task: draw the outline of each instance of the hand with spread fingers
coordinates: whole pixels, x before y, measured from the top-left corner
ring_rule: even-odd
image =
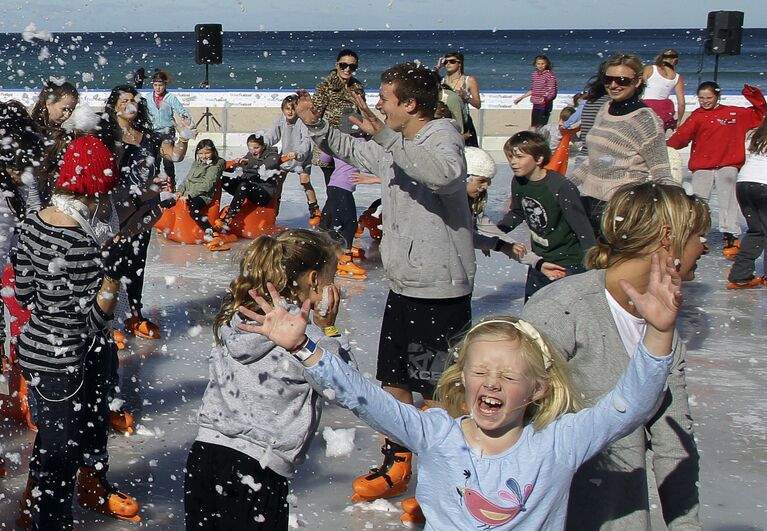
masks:
[[[303,303],[298,313],[291,314],[284,303],[280,294],[271,283],[267,283],[267,288],[273,302],[273,306],[254,291],[249,292],[264,314],[262,315],[245,307],[239,307],[239,313],[248,319],[259,324],[239,324],[242,330],[263,335],[277,345],[291,352],[296,350],[306,341],[305,333],[308,322],[311,303],[308,299]]]
[[[366,103],[364,96],[358,93],[354,93],[353,97],[363,119],[361,120],[353,116],[350,116],[350,121],[368,135],[373,136],[379,132],[385,125],[373,112]]]
[[[297,100],[295,106],[295,112],[299,119],[307,126],[315,125],[322,117],[315,107],[311,95],[305,90],[299,90],[297,93]]]

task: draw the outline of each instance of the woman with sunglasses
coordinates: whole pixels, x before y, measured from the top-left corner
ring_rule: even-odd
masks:
[[[598,113],[594,125],[585,140],[588,150],[588,159],[573,172],[571,179],[580,188],[586,210],[596,234],[598,235],[603,207],[616,189],[622,185],[634,182],[640,182],[650,178],[654,180],[672,180],[663,127],[659,117],[640,100],[643,84],[642,75],[644,68],[640,57],[628,54],[616,54],[606,62],[602,80],[610,100]]]
[[[352,109],[356,112],[360,112],[354,99],[354,94],[360,94],[364,99],[364,85],[353,76],[359,66],[358,54],[351,49],[343,49],[338,53],[335,68],[316,87],[313,99],[313,105],[323,119],[329,123],[331,127],[339,128],[342,112],[346,109]],[[332,156],[325,154],[315,147],[312,164],[321,168],[327,185],[334,168]]]
[[[656,112],[663,122],[664,130],[674,130],[681,122],[685,111],[684,78],[675,70],[679,60],[679,52],[673,49],[666,49],[655,57],[655,63],[644,68],[642,77],[646,86],[643,100],[646,105]],[[675,113],[674,105],[670,98],[672,91],[676,96],[677,104]]]
[[[462,115],[465,143],[467,147],[479,147],[477,133],[469,111],[471,106],[477,109],[481,108],[481,102],[479,85],[475,77],[464,75],[464,56],[462,52],[452,51],[439,58],[436,71],[444,67],[445,73],[443,84],[454,92],[460,99],[462,103]]]

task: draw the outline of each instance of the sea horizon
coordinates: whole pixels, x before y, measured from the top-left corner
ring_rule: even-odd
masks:
[[[372,30],[276,31],[272,30],[228,31],[224,28],[223,64],[210,65],[210,87],[225,90],[291,90],[314,87],[333,68],[336,53],[343,48],[353,48],[360,56],[360,69],[356,75],[369,90],[377,87],[379,74],[394,63],[417,59],[432,67],[440,55],[452,50],[464,52],[466,72],[478,78],[482,91],[527,91],[534,56],[543,52],[554,61],[560,92],[578,92],[595,72],[600,62],[617,52],[637,53],[648,65],[663,48],[676,48],[681,54],[679,70],[687,79],[687,91],[693,91],[699,80],[713,79],[714,58],[702,54],[706,28],[649,29],[439,30],[388,29]],[[66,31],[49,33],[37,30],[25,33],[0,33],[0,75],[0,89],[35,89],[46,79],[67,79],[82,89],[103,90],[132,81],[134,72],[141,67],[149,74],[158,67],[167,70],[173,78],[170,89],[193,89],[199,87],[205,75],[205,66],[195,64],[195,35],[193,31],[177,32]],[[721,56],[719,67],[719,81],[725,91],[738,91],[744,83],[767,85],[767,28],[743,28],[743,50],[738,56]]]

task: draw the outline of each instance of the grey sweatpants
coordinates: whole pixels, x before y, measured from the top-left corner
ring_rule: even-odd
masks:
[[[741,230],[738,218],[740,210],[736,198],[735,188],[738,172],[738,168],[729,166],[711,170],[696,170],[692,175],[692,186],[694,194],[707,200],[710,198],[712,191],[715,185],[718,193],[719,216],[718,223],[720,232],[733,234],[736,238],[740,235]]]

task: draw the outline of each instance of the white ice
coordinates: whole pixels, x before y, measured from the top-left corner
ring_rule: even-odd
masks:
[[[235,243],[231,252],[210,253],[202,246],[183,246],[154,235],[149,253],[144,291],[145,315],[161,325],[161,341],[129,340],[129,349],[121,352],[121,387],[127,408],[134,412],[139,427],[132,437],[114,433],[110,439],[110,480],[142,502],[142,529],[183,530],[183,484],[185,460],[197,429],[195,415],[208,379],[207,357],[212,343],[211,324],[247,240]],[[726,291],[726,270],[731,264],[721,256],[721,237],[710,234],[711,253],[700,260],[696,280],[686,285],[680,328],[689,349],[688,382],[701,459],[701,515],[705,530],[753,530],[767,528],[767,401],[764,397],[767,386],[766,326],[767,290]],[[399,497],[373,507],[350,503],[352,480],[380,463],[380,437],[345,410],[327,404],[315,440],[291,485],[295,496],[291,498],[291,526],[322,531],[399,529]],[[337,328],[348,333],[362,373],[375,374],[375,351],[387,287],[377,247],[365,232],[362,242],[369,257],[361,264],[369,271],[367,281],[339,280],[345,293]],[[521,311],[526,268],[498,253],[488,258],[477,252],[478,271],[473,298],[474,318],[500,313],[516,315]],[[9,424],[1,424],[0,441],[7,456],[8,477],[0,479],[0,529],[12,529],[26,475],[33,434]],[[308,226],[305,197],[295,174],[287,179],[278,222],[283,226]],[[321,435],[325,427],[356,430],[353,447],[347,456],[328,458]],[[137,530],[139,525],[118,521],[74,507],[78,530]],[[510,187],[510,170],[497,152],[498,173],[490,190],[489,213],[496,220]],[[359,213],[377,198],[377,186],[360,186],[356,195]],[[315,171],[312,178],[321,200],[325,200],[321,175]],[[191,157],[176,166],[180,179],[187,174]],[[226,157],[241,156],[247,148],[240,146]],[[654,515],[654,529],[663,529],[658,513]],[[518,229],[514,235],[526,242],[525,229]]]

